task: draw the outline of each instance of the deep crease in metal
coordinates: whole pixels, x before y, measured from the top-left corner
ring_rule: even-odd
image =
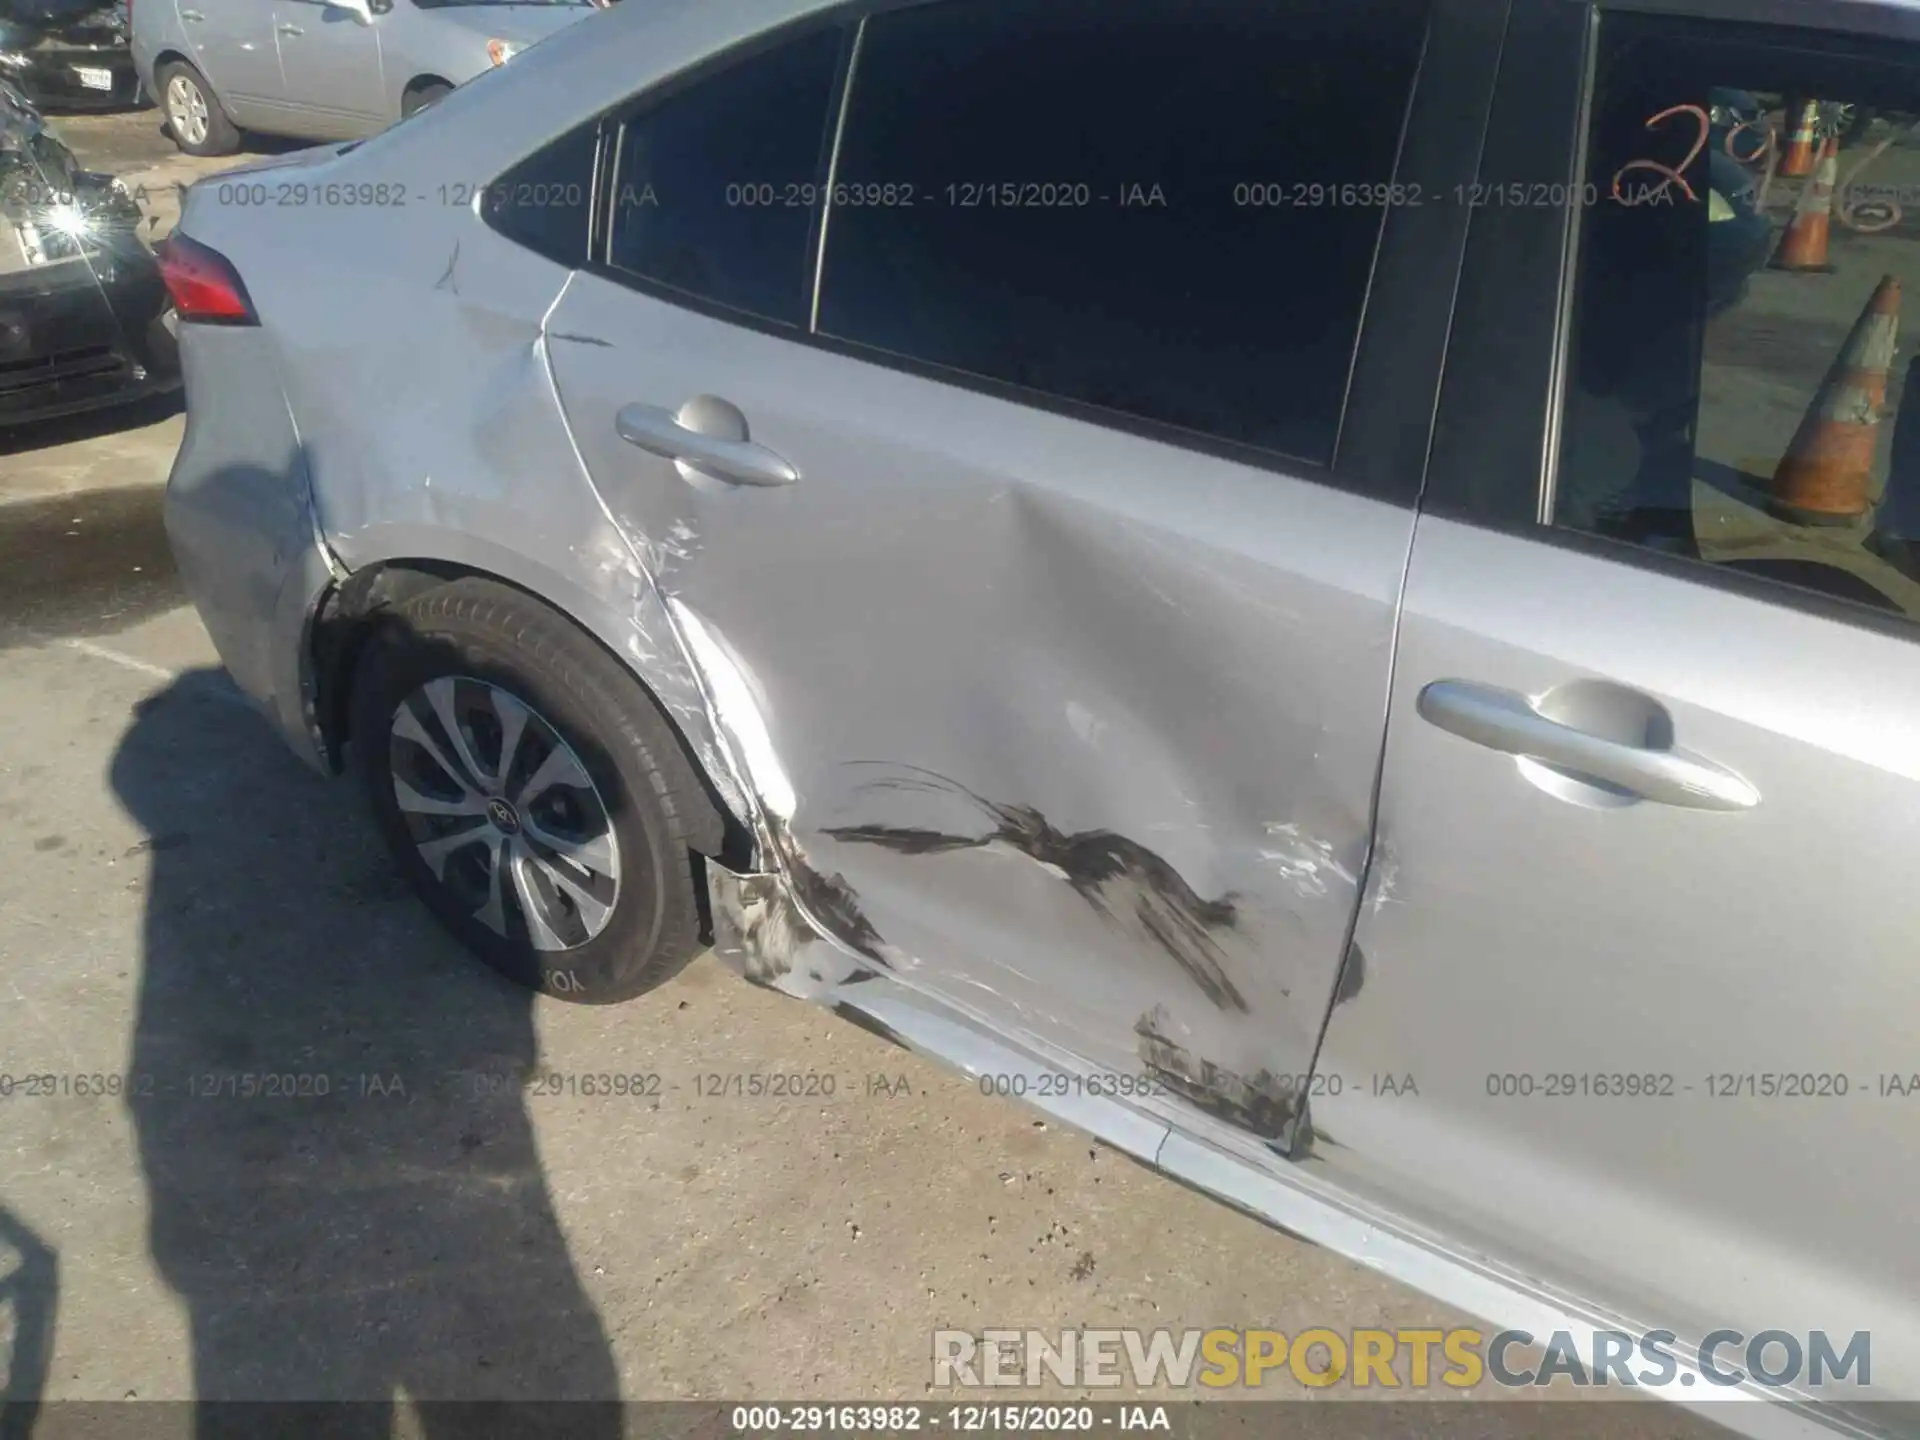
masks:
[[[967,797],[994,825],[985,835],[961,835],[912,827],[860,824],[828,828],[823,833],[840,842],[882,846],[910,856],[1001,846],[1061,875],[1076,893],[1110,924],[1136,928],[1175,961],[1218,1009],[1248,1014],[1249,1004],[1225,969],[1225,958],[1213,934],[1234,928],[1238,917],[1232,893],[1212,899],[1201,898],[1165,859],[1135,841],[1105,829],[1068,833],[1056,828],[1035,807],[990,801],[955,781],[912,765],[895,767],[915,773],[870,781],[862,789],[941,792]]]

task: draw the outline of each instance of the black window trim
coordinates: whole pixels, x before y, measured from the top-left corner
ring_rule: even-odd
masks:
[[[836,100],[833,143],[819,227],[820,242],[805,341],[830,352],[1048,413],[1281,474],[1352,491],[1352,484],[1342,484],[1341,442],[1353,404],[1354,386],[1373,296],[1387,242],[1391,211],[1376,231],[1359,317],[1347,358],[1347,374],[1330,457],[1324,462],[1281,452],[949,366],[820,331],[818,325],[834,179],[854,86],[858,81],[858,57],[868,21],[877,15],[956,0],[868,0],[860,9],[844,83]],[[1402,166],[1441,5],[1430,3],[1396,140],[1390,182],[1402,182]]]
[[[820,285],[824,275],[825,237],[810,310],[814,324],[803,337],[781,328],[776,333],[842,356],[1031,409],[1336,490],[1413,508],[1421,477],[1402,466],[1398,471],[1357,475],[1343,444],[1353,415],[1375,298],[1399,218],[1404,232],[1412,211],[1388,211],[1373,240],[1373,254],[1351,349],[1332,456],[1323,463],[962,370],[820,332],[817,327]],[[1410,139],[1420,134],[1419,117],[1464,87],[1443,65],[1430,64],[1435,38],[1453,12],[1504,10],[1506,0],[1430,0],[1388,177],[1393,183],[1411,183],[1407,165]],[[873,16],[951,0],[866,0],[847,9],[858,13],[860,33]],[[851,65],[836,105],[834,160],[857,73]],[[1451,288],[1443,284],[1414,302],[1430,307],[1438,297],[1450,310]],[[1431,378],[1437,394],[1438,358],[1434,356]],[[1491,92],[1493,66],[1488,64],[1484,90]],[[832,213],[829,190],[825,213]],[[1414,249],[1403,241],[1397,250]]]
[[[1443,205],[1390,210],[1377,234],[1330,462],[1326,465],[1169,424],[821,334],[816,327],[831,205],[830,192],[815,219],[818,248],[805,330],[670,288],[605,264],[605,233],[584,270],[631,290],[714,319],[857,361],[1201,455],[1413,509],[1425,463],[1425,445],[1355,444],[1350,430],[1361,398],[1367,405],[1366,421],[1403,435],[1405,411],[1430,426],[1453,297],[1442,244],[1433,244]],[[1392,180],[1409,183],[1409,144],[1438,131],[1443,140],[1426,148],[1440,151],[1459,140],[1459,126],[1447,130],[1431,113],[1446,106],[1471,109],[1473,148],[1464,173],[1471,176],[1498,58],[1498,34],[1508,0],[1431,0],[1397,142]],[[754,36],[660,83],[610,113],[608,129],[616,137],[620,124],[717,70],[823,25],[845,25],[850,34],[828,128],[834,138],[819,177],[828,177],[837,158],[862,32],[869,17],[948,0],[853,0]],[[1380,352],[1380,324],[1372,323],[1382,280],[1423,252],[1429,258],[1419,276],[1402,275],[1394,287],[1404,308],[1393,327],[1428,336],[1428,348],[1413,347],[1401,362],[1368,350],[1370,331]],[[1434,38],[1452,26],[1457,44],[1481,48],[1483,75],[1457,75],[1434,61]],[[1396,372],[1425,367],[1426,405],[1376,376],[1373,386],[1362,386],[1370,362],[1372,371]],[[1465,238],[1465,218],[1452,245],[1453,276]],[[602,184],[616,184],[619,157],[614,155]]]
[[[598,126],[595,184],[584,273],[723,323],[1082,423],[1413,510],[1421,492],[1467,232],[1465,208],[1445,203],[1389,209],[1377,232],[1331,458],[1324,464],[840,339],[816,330],[832,203],[825,189],[808,238],[814,252],[811,293],[804,297],[805,329],[671,287],[610,264],[611,210],[619,179],[619,147],[625,124],[734,64],[824,28],[844,31],[840,74],[832,97],[816,184],[829,185],[837,161],[865,23],[874,16],[950,0],[849,0],[809,12],[704,57],[583,123]],[[1389,179],[1440,194],[1477,173],[1509,5],[1532,0],[1430,0]],[[554,142],[554,136],[502,170],[516,168]]]
[[[860,24],[851,22],[860,7],[857,3],[812,12],[718,51],[614,106],[601,117],[599,152],[607,158],[596,175],[596,209],[602,218],[582,270],[616,284],[714,318],[789,339],[805,336],[807,332],[785,322],[722,303],[624,268],[612,262],[612,220],[626,130],[635,121],[710,78],[738,64],[819,32],[841,30],[841,51],[836,76],[830,90],[821,154],[815,159],[814,184],[819,185],[834,152],[851,76],[850,59]],[[813,207],[807,245],[819,245],[824,207]],[[814,271],[813,292],[799,295],[801,313],[809,315],[817,300],[818,269]]]
[[[1571,368],[1571,339],[1585,225],[1572,197],[1584,196],[1589,170],[1593,109],[1597,86],[1600,13],[1599,6],[1587,6],[1580,91],[1574,121],[1578,138],[1568,189],[1569,202],[1562,217],[1561,268],[1555,303],[1555,334],[1548,374],[1547,406],[1535,517],[1537,524],[1550,528],[1557,492],[1562,433]]]
[[[870,14],[862,13],[853,21],[851,37],[843,50],[841,70],[832,100],[831,135],[822,183],[821,203],[810,236],[813,253],[810,290],[806,298],[807,324],[806,335],[819,338],[819,310],[835,191],[851,98],[857,77]]]
[[[1545,391],[1538,402],[1522,401],[1518,424],[1540,423],[1537,468],[1495,488],[1491,499],[1468,496],[1461,468],[1443,463],[1432,467],[1418,504],[1422,514],[1590,556],[1913,643],[1920,643],[1920,619],[1692,556],[1674,555],[1629,541],[1553,525],[1551,515],[1558,475],[1560,428],[1565,408],[1573,311],[1579,274],[1581,226],[1574,201],[1586,176],[1601,19],[1611,12],[1684,22],[1737,24],[1745,28],[1819,32],[1838,39],[1889,39],[1920,46],[1920,12],[1877,0],[1835,5],[1818,0],[1545,0],[1546,4],[1580,16],[1581,33],[1573,142],[1557,172],[1527,176],[1566,184],[1570,204],[1555,217],[1562,228]],[[1495,102],[1551,82],[1552,66],[1535,67],[1544,52],[1522,52],[1512,57],[1519,79],[1503,67]],[[1497,326],[1514,312],[1511,298],[1466,316],[1468,326]],[[1457,362],[1457,347],[1449,347],[1449,366]],[[1530,0],[1514,0],[1516,11]]]

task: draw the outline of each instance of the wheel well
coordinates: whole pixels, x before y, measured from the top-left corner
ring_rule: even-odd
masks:
[[[452,90],[454,83],[438,75],[424,74],[416,76],[407,83],[403,90],[403,96],[412,95],[432,86],[444,86]]]
[[[518,591],[550,609],[618,661],[619,657],[596,636],[534,592],[487,571],[424,559],[391,561],[365,567],[328,592],[314,620],[310,639],[315,723],[322,739],[322,753],[335,774],[344,769],[346,747],[351,741],[351,697],[356,669],[368,643],[386,622],[385,612],[417,595],[457,579],[477,577]],[[674,734],[682,756],[700,787],[710,812],[697,828],[693,849],[737,870],[749,869],[754,848],[750,832],[723,801],[680,726],[640,676],[633,678]],[[622,661],[623,672],[634,673]]]
[[[220,109],[222,114],[226,114],[225,102],[191,56],[185,53],[168,49],[157,53],[153,63],[153,73],[156,89],[152,97],[155,104],[164,110],[164,98],[158,91],[160,73],[168,64],[179,64],[192,71],[199,79],[202,87],[207,95]]]

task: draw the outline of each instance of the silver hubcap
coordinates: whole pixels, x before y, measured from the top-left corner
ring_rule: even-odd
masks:
[[[209,127],[209,117],[207,103],[200,90],[185,75],[175,75],[169,82],[167,90],[167,112],[170,123],[178,137],[188,144],[201,144],[206,140]]]
[[[443,677],[426,683],[402,701],[392,717],[389,752],[395,798],[419,854],[442,884],[485,925],[506,938],[523,940],[542,951],[566,950],[585,944],[605,929],[617,901],[621,876],[619,850],[606,804],[573,750],[538,713],[506,691],[475,678]]]

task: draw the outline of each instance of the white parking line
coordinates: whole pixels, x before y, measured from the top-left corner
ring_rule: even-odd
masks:
[[[171,683],[180,679],[188,672],[148,662],[113,648],[80,638],[69,638],[56,641],[49,637],[40,637],[43,644],[54,644],[157,680]],[[211,698],[235,705],[252,713],[256,712],[256,706],[232,681],[231,677],[223,671],[220,677],[225,683],[207,688],[204,693]]]
[[[149,664],[144,660],[137,660],[131,655],[124,655],[103,645],[96,645],[89,639],[65,639],[62,643],[71,651],[78,651],[83,655],[91,655],[97,660],[108,660],[127,670],[136,670],[145,676],[154,676],[154,680],[180,680],[180,670],[171,670],[162,664]]]
[[[179,678],[181,672],[147,662],[102,645],[83,639],[68,639],[61,642],[65,647],[79,652],[161,680],[171,681]]]

